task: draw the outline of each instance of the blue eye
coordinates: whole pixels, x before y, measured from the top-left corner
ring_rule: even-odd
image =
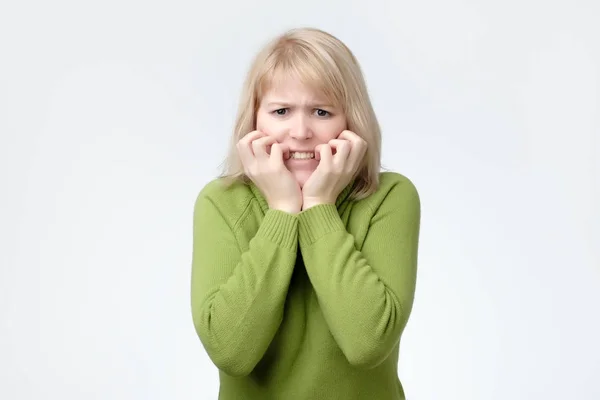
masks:
[[[321,117],[325,117],[329,115],[329,112],[321,109],[317,109],[317,115]]]
[[[274,111],[273,111],[276,115],[280,115],[281,116],[285,115],[285,114],[287,110],[286,108],[280,108],[282,109],[278,109]]]

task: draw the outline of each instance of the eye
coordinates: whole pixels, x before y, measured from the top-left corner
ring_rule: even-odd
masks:
[[[317,109],[316,111],[318,116],[321,117],[325,117],[330,115],[331,114],[327,111],[322,109]]]
[[[275,110],[272,112],[277,115],[282,116],[286,114],[287,110],[287,108],[283,108]]]

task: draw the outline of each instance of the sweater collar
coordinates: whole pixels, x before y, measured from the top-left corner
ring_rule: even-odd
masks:
[[[251,180],[248,184],[252,192],[258,201],[263,212],[266,213],[269,208],[266,200],[259,188],[254,184]],[[348,197],[354,186],[356,179],[354,179],[341,191],[336,200],[336,209],[340,207]]]

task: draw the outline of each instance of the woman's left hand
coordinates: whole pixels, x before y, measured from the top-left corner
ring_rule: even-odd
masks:
[[[332,140],[327,143],[316,146],[315,151],[315,158],[320,161],[318,166],[305,183],[302,189],[303,203],[302,209],[305,210],[319,204],[335,204],[338,195],[350,182],[354,177],[359,168],[367,149],[367,145],[366,141],[356,134],[348,130],[344,130],[337,138]],[[335,148],[335,154],[332,153]]]

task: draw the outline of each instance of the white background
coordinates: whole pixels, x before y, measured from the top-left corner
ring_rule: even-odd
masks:
[[[100,2],[2,2],[0,15],[0,398],[8,400],[61,399],[151,400],[217,399],[218,376],[194,332],[189,305],[193,203],[200,188],[217,174],[232,129],[239,89],[252,56],[269,38],[295,26],[315,26],[331,32],[349,45],[361,62],[383,131],[383,165],[411,178],[423,199],[418,287],[412,317],[403,337],[399,374],[409,400],[600,399],[600,158],[600,4],[595,1],[371,1],[229,2],[104,0]]]

